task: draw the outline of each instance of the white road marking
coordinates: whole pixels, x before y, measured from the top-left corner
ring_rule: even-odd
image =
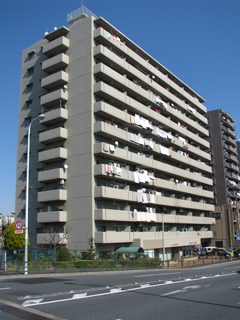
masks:
[[[82,298],[86,296],[88,294],[86,293],[82,293],[80,294],[74,294],[73,297],[74,299],[78,298]]]
[[[141,275],[133,276],[136,277],[144,277],[153,276],[168,275],[176,274],[180,274],[182,272],[176,272],[172,273],[161,273],[155,274]]]
[[[201,287],[201,285],[197,285],[195,286],[189,286],[182,288],[185,289],[197,289]]]
[[[0,288],[0,290],[7,290],[12,288],[10,287],[6,287],[4,288]]]
[[[121,288],[113,288],[115,289],[111,289],[110,292],[113,293],[121,292],[122,291]]]
[[[160,295],[162,296],[166,296],[179,293],[187,292],[187,290],[177,290],[170,292]]]
[[[125,289],[120,291],[108,292],[90,295],[85,296],[68,298],[64,299],[51,301],[41,302],[44,299],[35,300],[36,301],[34,304],[34,300],[31,300],[26,301],[22,304],[24,307],[38,305],[43,305],[70,301],[84,299],[92,298],[97,297],[106,296],[111,294],[115,294],[128,292],[146,289],[146,287],[139,287],[135,288]],[[160,287],[161,286],[177,284],[187,282],[184,280],[180,280],[182,281],[177,281],[175,282],[171,281],[167,281],[163,283],[151,285],[148,288]],[[222,277],[236,275],[232,273],[230,274],[226,274],[220,276]],[[195,278],[190,281],[196,281],[203,280],[203,278]],[[211,276],[207,277],[204,277],[204,279],[208,279],[215,278],[215,276]]]
[[[39,305],[43,299],[37,299],[33,300],[27,300],[21,305],[25,307],[35,305]]]

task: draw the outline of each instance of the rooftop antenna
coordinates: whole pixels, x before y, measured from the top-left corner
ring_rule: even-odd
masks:
[[[48,27],[46,27],[46,30],[45,35],[49,34],[48,33]]]
[[[58,29],[57,28],[57,23],[55,21],[55,25],[54,30]]]
[[[83,0],[81,0],[81,6],[83,6]]]

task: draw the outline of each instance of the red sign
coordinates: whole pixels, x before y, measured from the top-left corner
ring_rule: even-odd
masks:
[[[23,227],[23,223],[21,221],[17,221],[15,224],[15,229],[17,230],[21,230]]]

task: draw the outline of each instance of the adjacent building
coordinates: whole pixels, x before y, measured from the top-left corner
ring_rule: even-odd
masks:
[[[97,17],[84,6],[68,15],[69,27],[63,26],[44,35],[43,39],[23,51],[19,116],[16,189],[16,217],[24,222],[25,213],[27,129],[32,120],[42,112],[46,116],[44,120],[33,122],[31,134],[29,209],[29,230],[31,246],[40,246],[45,243],[50,229],[54,228],[58,241],[72,250],[87,250],[89,238],[94,237],[98,251],[113,251],[121,247],[141,247],[151,255],[162,255],[164,238],[166,258],[190,254],[192,246],[209,245],[213,236],[211,229],[215,222],[211,214],[214,210],[211,156],[208,152],[209,148],[206,109],[203,98],[102,17]]]
[[[234,119],[227,113],[220,109],[217,110],[209,111],[207,114],[209,121],[209,136],[208,140],[211,146],[210,151],[212,158],[214,187],[213,187],[216,203],[215,211],[212,216],[216,218],[216,224],[212,229],[215,233],[215,237],[211,244],[220,247],[238,247],[237,234],[239,231],[239,204],[240,196],[239,185],[240,187],[239,179],[240,181],[239,164],[234,123]]]

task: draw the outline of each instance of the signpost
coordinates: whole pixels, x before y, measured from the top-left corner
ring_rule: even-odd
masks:
[[[23,223],[21,221],[17,221],[15,224],[15,230],[16,228],[15,233],[15,234],[19,234],[23,233],[22,227],[23,229]]]
[[[237,233],[237,240],[239,244],[240,242],[240,233]]]

